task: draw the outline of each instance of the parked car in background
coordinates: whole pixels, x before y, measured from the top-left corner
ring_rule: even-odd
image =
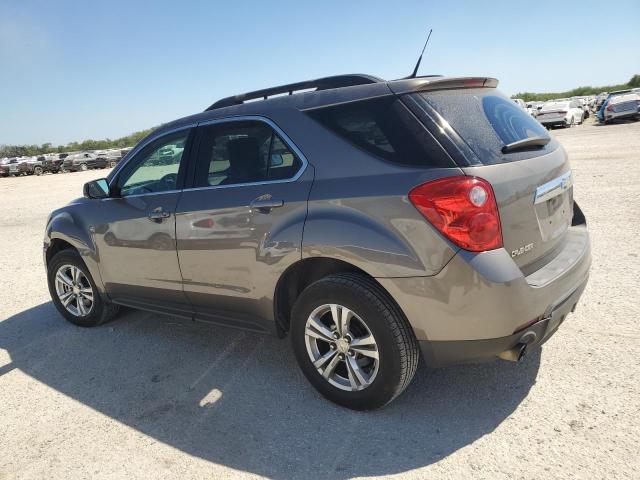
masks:
[[[106,168],[108,164],[106,157],[98,157],[96,154],[88,152],[80,152],[78,153],[71,153],[63,160],[63,170],[72,172],[79,171],[84,171],[91,169]]]
[[[31,156],[29,157],[25,157],[25,160],[23,161],[24,169],[24,173],[28,175],[43,175],[44,171],[43,163],[40,156]]]
[[[95,154],[99,159],[104,159],[108,167],[112,168],[116,166],[121,159],[122,159],[123,155],[120,149],[109,149],[111,150],[96,151]]]
[[[526,110],[526,106],[524,101],[522,99],[518,98],[514,99],[513,98],[514,103],[524,110]]]
[[[387,81],[367,75],[344,75],[266,89],[219,100],[201,113],[163,125],[149,135],[105,178],[85,183],[84,197],[52,212],[47,221],[43,247],[49,290],[55,307],[69,322],[89,328],[113,319],[121,305],[290,337],[296,360],[311,384],[330,400],[363,411],[388,404],[410,384],[422,352],[426,365],[434,366],[499,358],[516,361],[551,337],[575,307],[585,287],[591,261],[589,236],[584,216],[574,200],[572,171],[565,150],[540,124],[497,89],[496,79],[431,77]]]
[[[13,172],[17,175],[28,175],[33,174],[34,160],[33,162],[32,157],[24,156],[20,157],[17,157],[17,173]]]
[[[56,173],[62,171],[62,165],[66,154],[51,153],[49,154],[45,154],[41,156],[42,165],[45,172]]]
[[[121,156],[123,157],[127,155],[132,149],[134,147],[126,147],[121,149],[120,148]]]
[[[604,105],[602,116],[602,121],[605,123],[615,119],[638,119],[640,116],[640,95],[636,93],[630,92],[610,96]]]
[[[0,160],[0,175],[7,177],[11,174],[17,174],[17,159],[14,157],[5,157]]]
[[[556,126],[570,127],[576,124],[582,123],[584,118],[584,112],[578,100],[568,100],[558,101],[557,100],[545,102],[539,112],[538,116],[536,117],[538,121],[548,128]]]
[[[538,112],[535,102],[527,102],[525,106],[525,110],[533,117],[535,118],[537,116]]]

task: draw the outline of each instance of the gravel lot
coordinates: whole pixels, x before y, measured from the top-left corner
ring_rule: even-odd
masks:
[[[3,280],[0,312],[0,478],[305,478],[309,479],[365,477],[430,478],[640,478],[640,264],[637,243],[640,221],[640,122],[602,126],[590,124],[553,132],[569,151],[575,175],[575,197],[588,218],[593,244],[592,278],[577,310],[543,348],[518,365],[500,361],[481,365],[429,370],[422,365],[409,389],[389,407],[372,413],[356,413],[334,406],[318,396],[298,371],[287,341],[130,310],[114,322],[95,329],[80,329],[65,322],[50,303],[42,263],[41,240],[48,211],[80,195],[83,182],[106,175],[104,171],[22,178],[0,178],[0,272]]]

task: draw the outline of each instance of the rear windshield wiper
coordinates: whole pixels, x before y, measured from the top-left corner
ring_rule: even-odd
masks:
[[[530,137],[521,140],[510,143],[502,147],[502,153],[509,153],[514,151],[528,149],[532,147],[542,147],[546,145],[550,142],[551,138],[549,137]]]

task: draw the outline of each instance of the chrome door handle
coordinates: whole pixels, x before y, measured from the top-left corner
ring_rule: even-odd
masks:
[[[159,207],[154,209],[148,213],[148,218],[153,221],[161,221],[171,216],[170,212],[165,211],[161,208],[163,207]]]
[[[285,203],[281,200],[275,200],[270,197],[261,196],[253,200],[249,205],[251,210],[256,210],[262,213],[269,213],[272,209],[282,207]]]

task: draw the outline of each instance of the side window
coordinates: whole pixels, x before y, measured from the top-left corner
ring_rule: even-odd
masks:
[[[188,131],[183,131],[157,140],[137,154],[132,161],[135,165],[119,182],[121,186],[121,195],[126,196],[147,193],[153,193],[167,191],[176,189],[179,168],[188,136]]]
[[[301,162],[289,148],[274,133],[269,125],[258,121],[234,121],[222,124],[216,124],[200,127],[200,140],[197,158],[196,186],[234,185],[289,178],[294,175],[301,166]]]
[[[268,178],[270,180],[282,180],[292,178],[302,166],[302,162],[280,138],[275,132],[272,139],[271,148],[269,159]]]
[[[359,148],[384,159],[401,165],[422,166],[451,166],[441,148],[420,123],[394,95],[309,110],[306,113],[336,134]]]

